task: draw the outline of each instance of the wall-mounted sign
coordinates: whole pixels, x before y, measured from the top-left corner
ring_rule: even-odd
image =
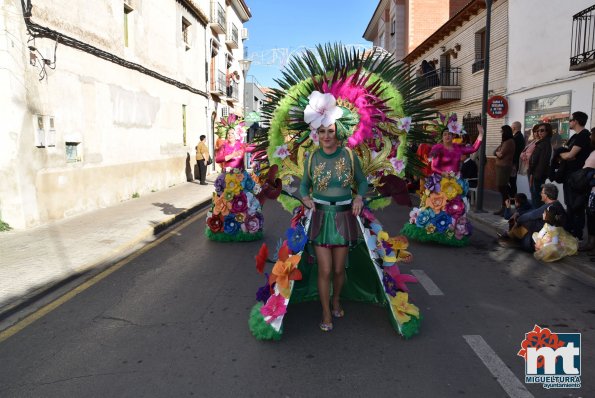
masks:
[[[508,103],[506,99],[502,96],[493,96],[488,99],[487,104],[487,114],[493,118],[502,118],[507,115],[508,109]]]
[[[260,117],[259,113],[252,111],[254,112],[249,112],[246,117],[245,120],[247,123],[251,124],[260,122]]]

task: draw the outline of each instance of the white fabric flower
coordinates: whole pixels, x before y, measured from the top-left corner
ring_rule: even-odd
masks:
[[[285,145],[277,146],[274,153],[274,157],[281,158],[279,159],[284,159],[291,154],[288,152],[287,144],[283,144]]]
[[[318,133],[316,129],[314,129],[310,131],[309,138],[313,141],[314,145],[319,146],[319,137]]]
[[[400,119],[399,119],[397,127],[399,130],[403,130],[408,133],[410,129],[412,119],[410,118],[412,117],[404,117]]]
[[[399,173],[405,168],[405,165],[403,161],[396,158],[391,158],[390,161],[396,172]]]
[[[318,129],[321,125],[327,127],[333,124],[336,120],[342,116],[342,111],[336,104],[336,100],[332,94],[326,93],[324,94],[318,91],[314,91],[308,96],[309,102],[304,111],[304,121],[310,125],[311,129]]]
[[[460,135],[462,131],[462,125],[453,120],[454,121],[450,121],[447,126],[450,133]]]

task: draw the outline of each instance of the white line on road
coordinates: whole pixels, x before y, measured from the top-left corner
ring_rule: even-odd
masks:
[[[411,271],[428,293],[430,295],[444,295],[444,294],[426,273],[422,270],[412,270]]]
[[[463,337],[488,369],[511,398],[535,398],[497,355],[481,336],[477,335],[464,335]]]

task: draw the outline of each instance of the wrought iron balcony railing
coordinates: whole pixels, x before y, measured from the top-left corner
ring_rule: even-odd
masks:
[[[571,47],[570,70],[587,70],[595,67],[595,5],[594,5],[574,15],[573,18],[571,38]]]
[[[460,70],[459,66],[454,68],[440,68],[437,70],[428,72],[422,75],[418,79],[418,87],[422,90],[426,90],[430,89],[434,87],[445,86],[459,86]]]

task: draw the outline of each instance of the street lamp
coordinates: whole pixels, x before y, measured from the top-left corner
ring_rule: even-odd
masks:
[[[246,77],[250,67],[252,61],[248,59],[242,59],[238,61],[240,65],[240,68],[242,71],[244,83],[243,81],[243,113],[244,119],[246,116]]]

